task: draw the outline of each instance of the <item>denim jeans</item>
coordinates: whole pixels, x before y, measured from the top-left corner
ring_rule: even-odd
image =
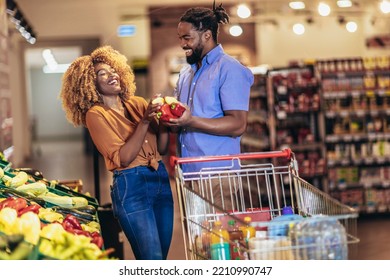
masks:
[[[130,169],[118,171],[114,171],[111,195],[114,216],[118,219],[120,225],[131,245],[134,255],[137,260],[166,260],[171,242],[173,230],[173,217],[174,213],[172,193],[168,174],[164,165],[160,160],[158,170],[143,166],[135,167]]]

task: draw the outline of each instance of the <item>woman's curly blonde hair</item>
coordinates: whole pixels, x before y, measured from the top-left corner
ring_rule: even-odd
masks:
[[[103,100],[96,87],[96,74],[94,70],[94,65],[98,63],[104,63],[110,65],[118,73],[122,90],[120,97],[124,101],[134,95],[136,88],[134,78],[134,74],[127,62],[127,58],[114,49],[110,46],[104,46],[96,49],[89,55],[82,56],[76,59],[70,66],[64,74],[62,81],[62,88],[60,94],[60,98],[62,101],[62,106],[66,114],[66,119],[75,126],[86,126],[85,117],[88,110],[93,106],[97,104],[103,104]]]

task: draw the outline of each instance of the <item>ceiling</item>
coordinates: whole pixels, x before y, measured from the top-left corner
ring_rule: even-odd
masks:
[[[288,7],[289,0],[248,0],[244,1],[234,0],[225,0],[223,1],[215,1],[218,6],[221,2],[226,8],[231,18],[231,22],[239,21],[233,9],[236,4],[245,3],[249,5],[252,9],[252,17],[247,20],[240,20],[246,22],[257,22],[273,15],[290,16],[299,15],[297,16],[314,17],[318,16],[316,10],[319,0],[305,0],[306,8],[304,11],[294,11]],[[174,7],[182,6],[212,6],[212,0],[150,0],[146,1],[142,0],[111,0],[109,5],[115,5],[119,8],[129,12],[129,7],[148,7],[146,14],[138,16],[143,16],[152,17],[157,14],[163,15],[161,20],[170,21],[177,21],[177,14],[174,15]],[[358,15],[366,13],[371,13],[378,9],[379,0],[357,0],[353,1],[353,7],[346,9],[337,8],[335,0],[322,0],[331,6],[333,15]],[[72,61],[80,55],[80,49],[66,47],[66,48],[57,47],[52,49],[58,63],[68,63]],[[50,6],[56,7],[56,2],[61,5],[62,9],[67,5],[75,5],[75,3],[80,6],[87,7],[91,5],[107,5],[107,0],[69,0],[65,1],[61,0],[51,0]],[[42,67],[44,63],[42,56],[43,49],[34,48],[29,50],[26,54],[26,60],[28,67]],[[17,2],[22,9],[23,3],[30,0],[18,0]],[[134,16],[134,14],[130,15],[123,13],[121,18],[125,19],[129,16]],[[36,0],[37,5],[46,1],[41,0]]]

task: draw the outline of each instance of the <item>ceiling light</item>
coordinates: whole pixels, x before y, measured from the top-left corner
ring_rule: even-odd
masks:
[[[248,6],[244,4],[240,4],[237,8],[237,15],[241,18],[245,18],[243,19],[250,17],[251,13],[251,11]]]
[[[379,6],[382,13],[386,14],[390,13],[390,2],[386,0],[383,0],[380,4],[380,6]]]
[[[293,32],[298,35],[301,35],[305,33],[305,28],[303,24],[299,23],[295,24],[293,26]]]
[[[320,4],[319,2],[318,9],[318,13],[322,16],[328,16],[330,14],[331,10],[330,6],[328,4],[321,2]]]
[[[352,7],[352,1],[348,0],[341,0],[337,1],[337,6],[341,8],[345,8]]]
[[[49,69],[50,69],[54,70],[57,66],[58,64],[52,53],[50,49],[45,49],[42,51],[42,55]]]
[[[296,10],[300,9],[304,9],[305,7],[305,3],[301,1],[291,1],[293,2],[289,2],[289,7],[292,9],[296,9]]]
[[[242,28],[240,27],[242,26],[236,25],[232,25],[229,30],[230,35],[235,36],[233,37],[237,37],[240,36],[243,32]]]
[[[69,68],[70,64],[58,64],[53,68],[49,67],[48,65],[44,65],[43,67],[43,71],[45,74],[60,73],[65,73],[68,68]]]
[[[355,33],[358,27],[356,23],[357,22],[352,21],[348,21],[350,22],[347,22],[346,27],[347,31],[353,33],[354,31]]]

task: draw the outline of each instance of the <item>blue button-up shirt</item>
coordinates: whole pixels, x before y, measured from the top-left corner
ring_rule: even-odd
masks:
[[[246,67],[232,57],[224,53],[222,46],[218,45],[205,56],[202,61],[202,66],[198,70],[196,64],[186,66],[181,70],[177,84],[176,94],[179,101],[186,104],[190,107],[193,116],[205,118],[219,118],[224,116],[224,111],[229,110],[249,110],[249,101],[250,89],[253,83],[254,78],[252,72]],[[181,157],[198,157],[216,155],[231,155],[240,153],[240,141],[241,137],[219,136],[192,130],[191,128],[183,128],[179,134],[178,141],[178,149]],[[202,167],[219,166],[230,166],[232,162],[208,162],[204,163],[183,164],[183,171],[188,172],[198,172]]]

